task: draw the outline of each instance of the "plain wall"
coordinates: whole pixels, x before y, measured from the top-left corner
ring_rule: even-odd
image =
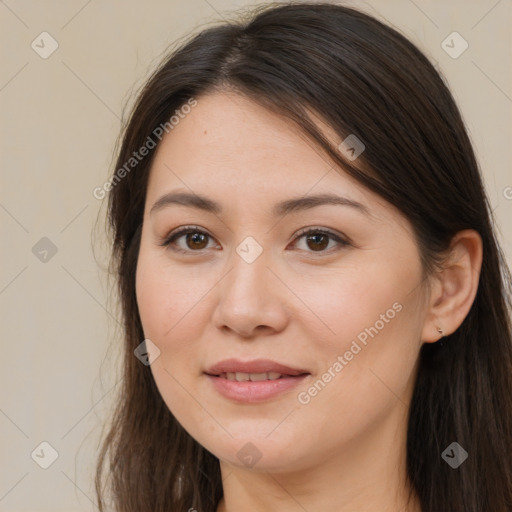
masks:
[[[116,371],[120,342],[116,336],[115,305],[108,301],[108,283],[102,266],[109,248],[95,222],[99,213],[104,215],[104,204],[93,196],[93,189],[104,184],[111,169],[113,151],[125,104],[172,42],[253,2],[229,0],[145,1],[9,1],[0,3],[0,21],[2,68],[0,77],[1,161],[0,218],[1,226],[0,305],[2,325],[0,400],[0,509],[6,512],[95,510],[92,478],[99,434],[117,388]],[[476,149],[508,262],[512,264],[512,222],[511,123],[512,102],[511,69],[512,2],[491,0],[466,1],[374,0],[367,2],[346,2],[388,21],[416,43],[443,72],[462,111]],[[37,466],[30,454],[45,440],[58,452],[58,458],[47,470]],[[455,60],[444,51],[440,43],[455,30],[470,44],[467,50]],[[58,49],[45,60],[38,54],[51,49],[49,36],[38,36],[45,30],[58,42]],[[35,451],[40,461],[51,456],[46,446]],[[96,233],[96,250],[92,252],[92,233]],[[38,53],[30,46],[34,40]]]

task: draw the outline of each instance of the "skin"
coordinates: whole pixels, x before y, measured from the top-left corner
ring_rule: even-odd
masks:
[[[161,350],[150,369],[166,405],[189,434],[220,460],[224,493],[217,512],[243,510],[288,512],[322,510],[380,512],[421,511],[416,497],[407,505],[405,461],[406,422],[421,345],[439,340],[438,326],[448,335],[461,324],[475,297],[481,260],[481,240],[473,230],[456,235],[443,272],[423,281],[420,257],[409,222],[400,212],[331,164],[291,123],[234,92],[223,91],[200,96],[196,107],[164,138],[158,148],[149,178],[136,280],[137,299],[145,336]],[[267,358],[311,372],[301,386],[260,404],[240,404],[219,395],[203,372],[213,363],[232,357],[244,360]],[[396,303],[402,307],[355,356],[306,404],[298,401],[298,393],[309,389],[345,353],[363,330],[374,325]],[[278,217],[272,216],[272,206],[283,200],[319,193],[334,193],[365,205],[368,216],[349,206],[324,205]],[[206,196],[223,206],[218,215],[188,206],[171,204],[150,213],[159,197],[177,190]],[[161,245],[171,232],[192,224],[210,236],[198,241],[182,236],[173,243],[185,253]],[[345,247],[328,237],[316,242],[298,236],[299,230],[310,227],[329,230],[350,241]],[[264,250],[254,262],[248,264],[235,250],[250,235]],[[236,455],[250,441],[262,456],[253,467],[246,466]],[[323,130],[338,144],[342,140],[317,118]]]

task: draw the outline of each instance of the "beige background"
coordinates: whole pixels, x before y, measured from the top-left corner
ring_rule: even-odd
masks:
[[[0,2],[1,65],[0,86],[1,131],[1,165],[0,214],[1,229],[0,306],[2,325],[2,353],[0,373],[0,511],[95,511],[92,482],[93,466],[101,425],[115,392],[117,352],[115,305],[108,301],[106,275],[102,269],[106,247],[101,228],[93,229],[101,204],[91,192],[106,181],[125,103],[173,41],[228,15],[228,11],[253,4],[242,0],[109,1],[105,0],[41,1],[8,0]],[[512,263],[512,185],[511,160],[511,46],[512,2],[508,0],[445,1],[405,0],[381,1],[347,2],[388,21],[417,43],[443,72],[463,112],[481,164],[508,261]],[[458,31],[470,46],[457,60],[449,56],[440,45],[452,31]],[[44,440],[58,452],[58,457],[48,469],[41,469],[30,455]],[[45,30],[58,42],[59,48],[45,60],[30,45]],[[58,251],[42,262],[31,249],[43,237],[49,238]],[[48,461],[50,450],[38,448],[33,458]],[[90,243],[96,232],[95,255]]]

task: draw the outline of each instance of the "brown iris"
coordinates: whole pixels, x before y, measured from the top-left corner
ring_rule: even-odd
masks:
[[[187,247],[190,249],[200,250],[206,248],[208,241],[208,235],[198,232],[190,232],[185,234]],[[307,246],[314,251],[322,251],[328,246],[329,240],[329,236],[322,233],[316,233],[306,235]]]
[[[308,247],[315,251],[317,250],[321,250],[326,249],[324,248],[328,246],[329,241],[329,237],[327,235],[319,233],[320,234],[311,234],[306,237],[306,240],[308,244]],[[309,244],[312,240],[315,245],[313,247],[309,245]]]
[[[193,233],[186,233],[186,242],[188,247],[192,249],[202,249],[206,247],[208,242],[208,236],[204,234],[195,232]],[[192,241],[192,244],[188,243]]]

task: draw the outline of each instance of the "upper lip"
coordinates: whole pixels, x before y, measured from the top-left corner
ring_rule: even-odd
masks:
[[[310,373],[306,370],[292,367],[267,359],[257,359],[249,361],[243,361],[235,359],[226,359],[215,364],[207,369],[205,373],[217,376],[223,373],[261,373],[274,372],[279,373],[282,375],[288,375],[295,376]]]

